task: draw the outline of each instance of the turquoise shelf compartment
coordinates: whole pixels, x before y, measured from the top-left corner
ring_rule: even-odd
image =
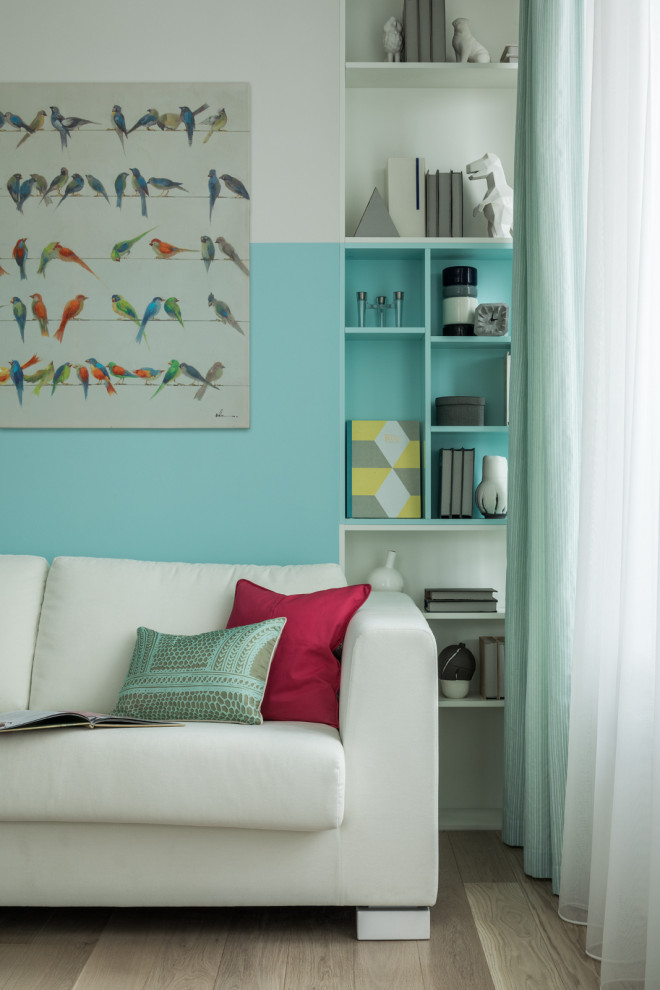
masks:
[[[440,337],[442,333],[443,270],[448,267],[469,265],[477,269],[477,302],[502,302],[511,307],[512,252],[505,249],[505,245],[495,244],[490,251],[484,248],[476,249],[465,248],[454,253],[444,250],[431,250],[429,283],[431,311],[431,334]]]
[[[443,340],[462,340],[462,345],[457,347],[431,346],[431,389],[429,415],[431,424],[436,425],[435,398],[441,396],[466,395],[485,397],[484,425],[488,427],[503,426],[506,422],[506,362],[510,344],[506,338],[483,342],[483,338],[443,338]]]
[[[423,249],[402,249],[398,246],[388,247],[351,248],[346,250],[345,281],[345,324],[347,328],[357,328],[357,313],[356,292],[367,291],[367,304],[373,304],[377,295],[386,295],[388,304],[392,304],[395,291],[404,291],[403,314],[403,326],[407,328],[423,327],[425,323],[425,304],[424,286],[425,262]],[[367,309],[365,324],[366,330],[379,328],[379,318],[376,311]],[[395,329],[394,308],[385,311],[385,328]]]
[[[424,339],[418,336],[403,339],[396,337],[380,340],[374,345],[373,341],[347,336],[345,343],[345,419],[419,420],[422,424],[422,436],[425,417],[424,400]]]
[[[431,432],[430,473],[430,505],[428,509],[433,520],[439,517],[440,450],[444,448],[463,448],[475,450],[474,489],[481,482],[483,457],[489,455],[508,456],[508,429],[504,427],[488,429],[472,428],[448,428],[435,427]],[[495,520],[485,520],[478,511],[473,498],[472,519],[490,524],[500,522]],[[470,522],[465,519],[458,519],[454,522]],[[442,524],[451,522],[451,520],[441,519]]]

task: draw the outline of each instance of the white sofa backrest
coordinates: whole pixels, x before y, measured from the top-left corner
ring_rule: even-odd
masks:
[[[48,571],[48,563],[43,557],[0,555],[0,711],[23,709],[28,703],[32,665],[41,605]]]
[[[81,557],[59,557],[54,560],[47,579],[35,652],[29,707],[36,709],[57,709],[70,708],[104,712],[114,707],[129,665],[140,624],[163,632],[188,635],[225,627],[233,605],[235,585],[240,577],[287,594],[304,593],[347,584],[338,564],[274,566],[170,563]]]

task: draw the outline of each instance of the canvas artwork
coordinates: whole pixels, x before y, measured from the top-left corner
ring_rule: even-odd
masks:
[[[31,84],[1,86],[0,140],[0,427],[236,428],[249,426],[250,266],[250,121],[248,84]]]

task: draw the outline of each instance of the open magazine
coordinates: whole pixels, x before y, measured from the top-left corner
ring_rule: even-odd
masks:
[[[20,710],[0,713],[0,732],[36,729],[71,727],[84,727],[95,728],[180,725],[184,724],[181,722],[152,720],[79,711],[53,711]]]

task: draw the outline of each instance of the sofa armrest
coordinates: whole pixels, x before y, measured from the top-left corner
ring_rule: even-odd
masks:
[[[343,850],[345,887],[350,890],[352,881],[368,873],[382,877],[372,903],[417,905],[434,903],[437,889],[438,763],[437,651],[435,638],[420,611],[406,594],[374,591],[350,622],[344,642],[340,695],[340,732],[345,751],[346,771],[345,832]]]

